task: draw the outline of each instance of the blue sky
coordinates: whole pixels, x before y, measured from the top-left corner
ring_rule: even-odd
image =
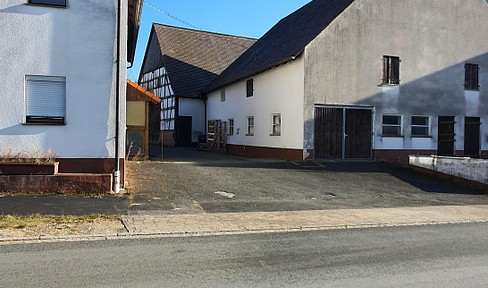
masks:
[[[309,0],[190,0],[175,0],[171,1],[163,0],[146,0],[144,2],[165,12],[163,13],[158,11],[145,4],[143,6],[134,63],[132,68],[127,71],[128,78],[136,82],[138,77],[145,51],[151,28],[153,22],[170,25],[188,28],[197,28],[202,30],[241,36],[259,38],[281,19],[311,1]],[[177,22],[174,18],[181,20]]]

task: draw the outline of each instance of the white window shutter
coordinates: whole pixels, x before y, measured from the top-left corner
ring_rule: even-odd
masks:
[[[26,76],[26,116],[31,117],[65,117],[66,105],[66,78],[61,77]]]

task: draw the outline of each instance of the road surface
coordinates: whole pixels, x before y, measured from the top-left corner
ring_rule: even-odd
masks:
[[[473,224],[439,225],[285,233],[253,234],[245,235],[100,241],[7,245],[0,246],[0,287],[254,287],[463,287],[488,287],[488,223]]]

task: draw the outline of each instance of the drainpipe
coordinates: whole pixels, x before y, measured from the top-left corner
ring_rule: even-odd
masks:
[[[119,165],[120,167],[119,158],[119,136],[120,130],[119,132],[120,104],[120,37],[121,15],[121,0],[117,0],[117,42],[116,47],[117,45],[116,60],[117,65],[116,72],[116,97],[115,102],[116,109],[115,130],[115,151],[114,186],[114,191],[117,195],[120,191],[120,172]]]

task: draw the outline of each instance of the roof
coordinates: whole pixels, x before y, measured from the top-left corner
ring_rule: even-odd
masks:
[[[139,101],[152,102],[152,104],[156,104],[160,103],[161,100],[153,94],[149,92],[148,91],[137,84],[128,79],[126,79],[127,85],[127,95],[126,100],[129,101]]]
[[[155,23],[152,28],[156,35],[160,48],[163,59],[164,66],[166,70],[173,90],[176,96],[194,98],[199,97],[203,89],[214,80],[217,75],[221,73],[234,61],[256,41],[256,39],[196,30],[164,25]]]
[[[300,55],[308,44],[314,39],[339,15],[355,0],[314,0],[281,20],[264,35],[251,47],[234,62],[205,89],[206,93],[220,88],[232,83],[249,77],[293,60]]]
[[[142,9],[143,0],[128,0],[128,24],[127,47],[127,62],[133,62],[135,51],[140,22],[140,20]]]

